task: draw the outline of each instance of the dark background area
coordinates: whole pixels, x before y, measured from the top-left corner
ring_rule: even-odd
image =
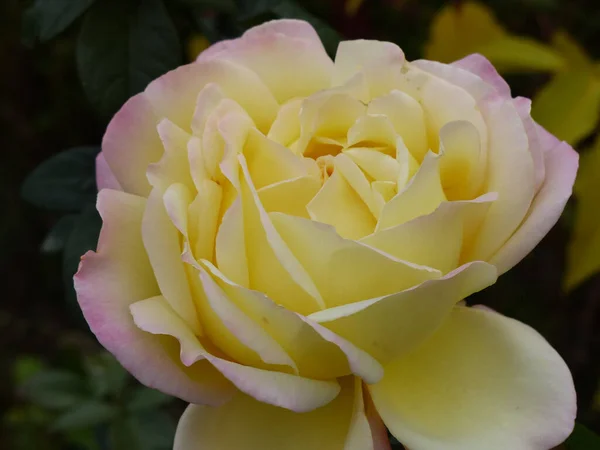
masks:
[[[98,98],[99,86],[82,85],[82,75],[105,68],[106,60],[91,61],[80,43],[87,18],[74,20],[65,30],[48,40],[31,30],[32,19],[22,16],[32,1],[2,0],[0,7],[0,283],[0,412],[2,416],[0,443],[1,449],[168,449],[182,404],[136,384],[98,345],[81,316],[69,282],[82,252],[94,247],[99,221],[93,210],[93,159],[110,116],[128,96],[143,88],[148,79],[131,82],[112,98]],[[534,327],[558,350],[572,370],[578,394],[579,422],[600,433],[600,275],[590,278],[568,294],[562,289],[567,243],[572,229],[574,200],[557,225],[530,256],[491,287],[468,301],[485,304]],[[238,35],[247,27],[273,17],[309,18],[316,26],[330,51],[339,38],[374,38],[399,43],[411,60],[421,57],[433,17],[447,1],[365,0],[354,15],[347,14],[343,0],[283,2],[272,1],[164,0],[160,11],[169,17],[176,36],[171,36],[172,48],[164,66],[149,69],[150,78],[190,59],[200,35],[211,41]],[[596,60],[600,60],[600,6],[597,0],[492,0],[485,2],[509,31],[547,42],[558,28],[565,29]],[[23,191],[23,181],[40,163],[72,147],[78,147],[57,163],[57,173],[63,170],[72,192],[52,203],[51,180],[44,195]],[[515,95],[531,96],[551,76],[546,73],[520,73],[507,76]],[[126,10],[137,0],[96,0],[86,15],[104,1],[114,11]],[[107,42],[120,32],[119,24],[105,28]],[[588,147],[593,135],[577,144],[577,150]]]

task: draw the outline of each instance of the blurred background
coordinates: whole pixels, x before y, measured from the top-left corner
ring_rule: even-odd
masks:
[[[482,303],[533,326],[548,339],[569,364],[577,386],[580,424],[563,449],[600,449],[600,391],[600,95],[600,3],[596,0],[497,0],[493,1],[377,0],[1,0],[0,5],[0,280],[2,291],[0,309],[0,449],[170,450],[176,422],[184,404],[138,384],[95,341],[77,307],[71,280],[82,254],[95,246],[101,222],[95,211],[94,159],[109,119],[128,97],[142,90],[148,82],[178,65],[190,61],[212,42],[240,35],[245,29],[269,19],[285,17],[305,19],[314,25],[332,56],[340,39],[369,38],[392,41],[402,47],[409,59],[427,58],[450,62],[476,51],[490,58],[509,82],[514,94],[533,98],[533,117],[558,137],[571,143],[583,157],[574,196],[556,227],[523,262],[470,302]]]

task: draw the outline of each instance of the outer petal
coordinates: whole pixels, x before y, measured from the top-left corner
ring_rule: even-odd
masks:
[[[384,364],[410,352],[423,342],[436,331],[457,302],[469,295],[494,283],[496,279],[496,271],[493,266],[484,262],[473,262],[459,268],[442,278],[427,281],[411,289],[383,297],[363,301],[324,310],[310,315],[308,319],[321,325],[365,351]]]
[[[96,182],[98,190],[107,189],[122,190],[121,186],[108,164],[103,153],[101,151],[96,158]]]
[[[211,351],[205,349],[201,342],[178,316],[162,297],[158,296],[132,304],[131,309],[136,325],[150,334],[172,336],[180,342],[182,359],[186,365],[202,364],[206,361],[222,374],[241,391],[253,397],[262,402],[299,412],[306,412],[323,406],[335,398],[341,389],[336,380],[316,380],[275,371],[265,370],[243,365],[221,358]]]
[[[515,265],[533,249],[555,224],[560,216],[568,199],[571,195],[574,182],[577,171],[579,156],[566,142],[560,142],[546,131],[538,126],[540,135],[544,134],[544,142],[555,146],[544,150],[545,172],[545,179],[531,206],[528,214],[519,228],[502,248],[492,257],[491,262],[496,265],[501,273],[505,272]]]
[[[266,449],[289,450],[377,450],[385,447],[374,447],[372,435],[364,410],[360,381],[351,377],[342,380],[342,390],[335,400],[323,407],[308,413],[298,414],[258,402],[250,397],[240,394],[224,406],[216,408],[192,405],[188,407],[180,421],[175,438],[174,450],[229,450],[233,449],[246,450],[261,450]]]
[[[388,365],[384,379],[369,388],[377,410],[392,433],[411,450],[518,450],[549,449],[562,442],[570,433],[574,424],[576,404],[572,378],[563,360],[540,335],[528,326],[487,309],[456,307],[451,316],[437,333],[415,352]]]
[[[493,86],[497,93],[506,99],[511,98],[511,93],[509,85],[506,82],[498,73],[491,62],[481,54],[471,54],[451,64],[451,65],[468,71],[480,77],[484,81],[490,85]]]
[[[150,186],[146,177],[146,171],[149,164],[158,161],[164,152],[156,127],[160,119],[155,113],[145,94],[141,93],[128,100],[110,122],[102,141],[102,153],[108,165],[124,191],[138,195],[147,196],[150,191]]]
[[[232,386],[222,377],[213,379],[205,376],[200,368],[185,368],[178,360],[176,347],[166,338],[145,333],[136,327],[129,311],[130,304],[159,294],[159,290],[143,246],[141,235],[141,222],[146,200],[130,194],[105,189],[99,193],[98,207],[104,222],[96,252],[88,252],[83,258],[78,272],[75,277],[75,286],[80,306],[89,325],[102,345],[117,357],[124,367],[142,383],[192,402],[218,404],[226,400],[232,392]]]
[[[292,98],[309,95],[319,90],[329,87],[333,65],[312,26],[306,22],[295,20],[279,20],[265,23],[249,30],[239,39],[221,41],[199,55],[198,62],[214,59],[228,59],[244,66],[255,72],[269,88],[279,102],[282,103]]]

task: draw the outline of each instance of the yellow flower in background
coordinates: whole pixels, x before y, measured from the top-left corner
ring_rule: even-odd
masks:
[[[554,35],[552,43],[553,47],[562,54],[565,61],[565,68],[559,72],[544,86],[538,91],[533,100],[532,117],[559,138],[570,143],[575,144],[592,133],[595,129],[600,119],[600,75],[595,64],[580,46],[564,31],[559,31]]]
[[[480,3],[472,1],[466,1],[459,4],[450,3],[440,10],[433,20],[430,30],[430,36],[425,48],[425,58],[449,63],[464,57],[472,53],[480,53],[490,60],[499,71],[556,71],[564,67],[565,62],[563,58],[555,49],[531,39],[524,37],[511,35],[499,23],[494,16],[492,10]]]
[[[177,450],[283,449],[380,450],[390,447],[383,424],[410,450],[544,449],[558,444],[572,431],[576,398],[570,373],[560,357],[534,329],[485,308],[461,306],[461,299],[495,282],[497,276],[517,264],[554,225],[570,195],[578,163],[576,152],[531,120],[529,100],[512,97],[508,86],[486,59],[476,54],[449,65],[425,60],[409,62],[395,43],[362,40],[342,42],[332,62],[309,23],[284,19],[254,27],[238,39],[220,42],[201,53],[197,61],[165,74],[127,102],[109,124],[97,162],[98,208],[104,222],[96,252],[86,253],[74,281],[82,311],[96,336],[141,382],[193,403],[180,421],[174,445]]]
[[[577,200],[574,225],[567,253],[567,264],[564,282],[565,288],[569,290],[575,287],[592,275],[600,271],[600,211],[599,207],[600,203],[600,137],[598,137],[594,145],[582,156],[580,173],[575,186],[575,193]]]
[[[194,61],[202,51],[206,50],[211,44],[207,38],[202,35],[194,34],[190,38],[187,44],[187,53],[188,61]]]

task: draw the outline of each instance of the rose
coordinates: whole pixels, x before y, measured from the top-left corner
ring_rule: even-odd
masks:
[[[456,305],[464,297],[487,286],[529,252],[556,222],[571,192],[578,155],[537,125],[529,115],[529,100],[511,97],[509,87],[482,56],[474,55],[450,65],[427,61],[407,62],[396,44],[371,41],[341,42],[333,64],[312,28],[304,22],[284,20],[266,23],[247,32],[242,38],[213,45],[195,62],[164,75],[128,101],[108,126],[97,165],[99,210],[104,222],[97,250],[84,255],[75,283],[81,308],[96,337],[141,382],[194,403],[183,416],[176,437],[176,449],[278,449],[387,448],[381,420],[399,440],[412,449],[543,449],[561,442],[573,427],[575,404],[571,375],[558,354],[531,328],[489,310]]]

